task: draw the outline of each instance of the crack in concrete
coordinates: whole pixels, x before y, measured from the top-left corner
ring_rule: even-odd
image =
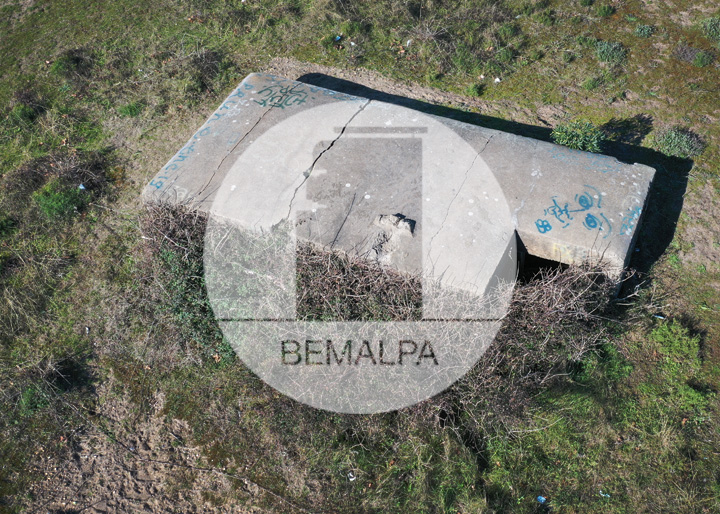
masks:
[[[481,150],[478,151],[466,171],[462,182],[459,187],[454,197],[449,203],[443,220],[439,228],[433,236],[432,236],[428,245],[428,254],[432,248],[432,244],[435,238],[440,232],[444,226],[450,211],[452,205],[455,201],[459,195],[467,179],[469,173],[475,164],[475,163],[480,156],[488,146],[495,135],[496,134],[492,134],[487,141]]]
[[[314,170],[315,166],[322,156],[330,150],[344,134],[350,123],[370,104],[371,100],[366,100],[344,125],[341,130],[338,136],[322,151],[319,154],[313,161],[309,168],[303,172],[304,179],[302,181],[296,188],[290,201],[287,215],[282,221],[289,220],[292,210],[292,206],[299,190],[309,178]]]
[[[225,155],[221,160],[212,173],[210,177],[203,187],[199,191],[197,195],[198,197],[203,194],[206,189],[210,184],[226,160],[245,139],[252,134],[254,130],[268,113],[272,111],[275,107],[269,107],[258,119],[253,125]],[[290,89],[288,96],[295,91],[295,89],[303,86],[303,84],[297,84]],[[201,199],[200,201],[206,200],[209,195],[205,196],[207,197]]]
[[[340,233],[342,230],[351,212],[355,202],[358,193],[354,193],[350,206],[342,223],[338,229],[332,242],[330,246],[331,249],[334,248],[335,243],[336,243]]]

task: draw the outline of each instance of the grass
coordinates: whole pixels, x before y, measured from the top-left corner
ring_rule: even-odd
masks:
[[[578,120],[560,124],[552,131],[551,136],[554,142],[567,147],[578,150],[594,152],[600,152],[605,138],[601,130],[588,121]]]
[[[672,127],[661,131],[655,136],[654,145],[659,151],[669,156],[683,158],[688,158],[695,157],[701,154],[706,146],[702,139],[696,134],[686,128],[680,127]]]
[[[0,370],[3,374],[0,401],[0,505],[13,513],[31,506],[53,511],[70,508],[50,504],[44,473],[56,466],[61,472],[95,426],[105,428],[114,444],[130,444],[121,433],[135,433],[163,396],[160,424],[177,417],[188,424],[192,439],[175,443],[180,451],[198,447],[198,462],[241,475],[310,510],[349,512],[533,512],[540,508],[535,497],[545,495],[552,510],[574,512],[636,512],[649,506],[663,512],[713,512],[720,508],[718,445],[718,267],[700,253],[716,227],[720,129],[705,117],[715,107],[718,70],[710,59],[720,42],[718,15],[700,14],[685,0],[675,6],[693,18],[687,25],[631,1],[611,6],[591,1],[403,2],[194,1],[159,4],[152,9],[124,0],[89,11],[83,2],[3,7],[0,97]],[[577,132],[559,126],[555,138],[586,149],[599,148],[603,130],[630,160],[641,160],[659,169],[635,261],[644,272],[625,298],[612,302],[599,276],[585,271],[543,277],[518,290],[514,310],[484,362],[444,394],[409,409],[377,416],[346,416],[312,410],[272,391],[238,361],[220,333],[206,296],[202,260],[203,218],[184,211],[150,211],[137,207],[140,188],[244,74],[264,68],[272,55],[340,68],[350,76],[360,66],[384,77],[436,88],[439,96],[449,93],[483,98],[474,104],[488,123],[551,137],[533,113],[544,110],[559,119],[587,119]],[[398,276],[379,292],[371,287],[373,269],[307,248],[304,282],[324,284],[324,293],[300,302],[308,319],[391,318],[416,315],[416,288],[397,292]],[[643,257],[667,231],[678,184],[690,215],[677,220],[678,245],[657,261]],[[267,492],[250,498],[241,485],[212,501],[285,513],[288,506]],[[127,397],[130,409],[120,422],[105,418],[103,407]],[[348,302],[346,282],[359,275],[364,301]],[[668,156],[694,160],[691,172]],[[190,477],[178,494],[200,486]],[[488,88],[481,75],[503,80]]]

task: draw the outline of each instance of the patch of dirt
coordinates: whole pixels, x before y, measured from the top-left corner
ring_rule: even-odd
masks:
[[[684,212],[692,221],[686,229],[684,236],[694,244],[693,248],[680,254],[681,259],[686,263],[696,265],[702,265],[709,269],[718,265],[718,256],[720,252],[720,203],[711,183],[706,183],[703,188],[693,194],[694,197],[685,202]]]
[[[128,400],[119,398],[111,393],[113,380],[109,379],[98,390],[100,407],[97,417],[85,427],[85,433],[70,443],[67,460],[60,462],[50,459],[38,459],[35,468],[47,476],[45,480],[33,484],[28,496],[35,499],[24,507],[30,512],[85,513],[89,514],[142,512],[157,513],[276,513],[307,512],[300,507],[245,477],[228,473],[207,463],[200,448],[192,444],[190,428],[185,421],[167,420],[160,414],[165,400],[157,394],[150,415],[139,415]]]

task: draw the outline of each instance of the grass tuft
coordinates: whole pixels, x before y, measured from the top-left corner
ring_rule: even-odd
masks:
[[[578,150],[594,152],[600,152],[604,141],[604,134],[600,129],[588,121],[577,120],[571,122],[559,124],[551,133],[551,137],[555,143],[574,149]]]

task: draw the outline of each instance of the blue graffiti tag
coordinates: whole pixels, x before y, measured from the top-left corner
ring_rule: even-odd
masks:
[[[552,228],[552,227],[548,221],[544,219],[538,219],[535,223],[537,228],[540,233],[544,233],[548,232],[553,229]]]
[[[551,196],[552,204],[543,210],[543,214],[552,217],[559,222],[562,229],[569,227],[575,219],[574,214],[583,213],[582,224],[587,230],[596,230],[604,232],[603,238],[607,238],[612,233],[612,224],[602,211],[602,193],[595,187],[584,184],[582,192],[575,194],[572,202],[560,200],[558,196]],[[536,227],[540,233],[546,233],[552,228],[547,220],[539,218],[536,222]]]

